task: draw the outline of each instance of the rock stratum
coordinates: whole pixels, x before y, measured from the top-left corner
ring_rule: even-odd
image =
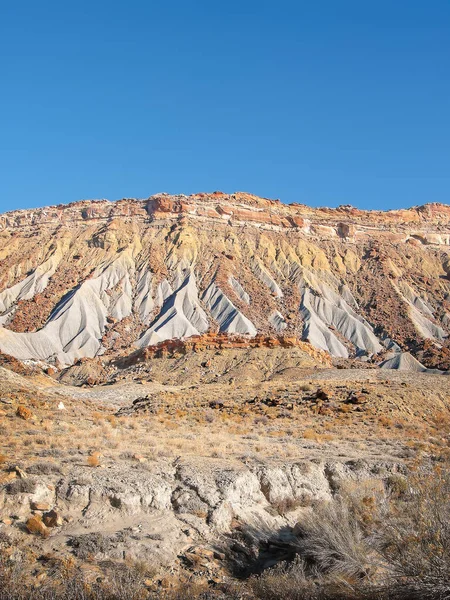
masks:
[[[285,204],[244,193],[229,194],[217,193],[186,196],[155,195],[145,200],[87,201],[38,209],[14,211],[0,216],[0,351],[21,360],[37,360],[65,367],[82,359],[103,356],[117,359],[172,340],[183,340],[196,336],[235,336],[241,346],[246,339],[300,339],[339,360],[354,358],[398,369],[450,369],[450,205],[432,204],[396,211],[362,211],[347,205],[334,209]]]

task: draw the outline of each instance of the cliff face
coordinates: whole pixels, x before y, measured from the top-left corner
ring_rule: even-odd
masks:
[[[363,211],[347,206],[336,209],[315,209],[302,205],[288,205],[242,193],[229,195],[218,193],[188,196],[157,195],[146,200],[88,201],[39,209],[15,211],[0,216],[0,351],[22,359],[36,359],[69,364],[82,357],[124,354],[165,341],[213,332],[253,336],[258,334],[298,336],[336,357],[385,358],[406,349],[430,367],[449,369],[450,295],[450,205],[433,204],[397,211]]]
[[[13,211],[0,216],[0,230],[37,226],[72,225],[77,222],[106,221],[116,218],[133,220],[139,222],[190,217],[203,222],[224,222],[237,225],[251,225],[273,230],[294,228],[308,234],[354,239],[362,239],[379,235],[394,241],[416,239],[423,243],[450,245],[450,205],[433,203],[404,210],[380,211],[363,211],[350,206],[341,206],[336,209],[314,208],[297,204],[286,205],[274,200],[264,199],[247,193],[226,194],[215,192],[211,194],[203,194],[171,196],[164,194],[156,195],[146,200],[125,199],[114,202],[105,200],[85,201],[37,209]]]

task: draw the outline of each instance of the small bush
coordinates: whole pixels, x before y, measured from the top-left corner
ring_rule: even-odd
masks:
[[[364,535],[363,528],[352,516],[347,505],[341,500],[334,501],[315,508],[314,512],[307,514],[297,528],[298,533],[297,550],[299,555],[316,566],[318,570],[324,573],[338,573],[345,576],[354,577],[366,576],[369,569],[369,560],[372,550],[370,542]]]
[[[105,554],[112,548],[111,539],[100,533],[90,533],[71,538],[68,544],[71,546],[76,557],[85,560],[93,557],[98,554]]]
[[[31,410],[24,406],[20,404],[17,408],[16,413],[17,416],[25,420],[29,420],[33,418],[33,414]]]
[[[34,474],[48,475],[53,474],[62,474],[63,472],[60,466],[54,462],[46,461],[39,461],[29,466],[27,469],[28,472]]]
[[[6,486],[6,494],[13,495],[23,493],[33,494],[36,490],[37,482],[33,479],[28,478],[26,479],[17,479],[13,481]]]
[[[410,478],[410,489],[402,495],[401,500],[397,505],[393,505],[380,533],[379,547],[380,553],[389,564],[394,577],[408,578],[414,585],[423,585],[423,590],[432,588],[446,590],[446,598],[450,598],[450,469],[435,468],[431,474],[419,474]]]
[[[393,425],[393,420],[390,418],[383,415],[384,416],[380,416],[378,420],[380,424],[381,425],[385,427],[392,427]]]
[[[312,440],[317,441],[318,437],[318,434],[314,431],[310,429],[305,429],[303,433],[303,438],[307,440]]]
[[[299,388],[300,391],[309,392],[313,390],[313,386],[310,384],[307,383],[300,385]]]
[[[404,475],[393,474],[388,477],[386,481],[386,485],[388,489],[394,496],[398,498],[404,496],[408,492],[409,488],[408,480]]]
[[[215,415],[213,411],[211,410],[209,410],[205,412],[204,417],[206,422],[209,423],[213,423],[215,420]]]
[[[298,558],[293,564],[281,564],[273,568],[266,571],[261,575],[251,580],[251,588],[257,599],[264,600],[319,600],[321,597],[319,588],[315,581],[307,576],[305,564]]]
[[[279,514],[283,516],[301,507],[306,507],[311,505],[311,498],[309,494],[304,494],[301,498],[288,497],[271,504],[277,510]]]
[[[88,466],[92,467],[96,467],[100,466],[100,454],[99,452],[95,452],[88,456],[87,461]]]
[[[375,481],[357,485],[351,493],[348,489],[340,496],[308,513],[296,527],[296,550],[305,562],[302,566],[269,573],[256,583],[256,588],[266,590],[259,598],[298,598],[388,600],[450,600],[450,469],[436,468],[430,473],[421,473],[404,480],[392,475],[387,482],[387,487],[398,491],[387,496]],[[305,564],[308,577],[316,581],[318,595],[314,596],[308,587],[302,588],[305,577]],[[347,583],[345,590],[338,581]],[[277,589],[286,591],[275,596]],[[295,595],[295,589],[301,589],[300,595]]]

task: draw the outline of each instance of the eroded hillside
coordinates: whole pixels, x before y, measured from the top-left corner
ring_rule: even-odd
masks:
[[[450,367],[450,206],[436,204],[405,210],[384,212],[362,211],[346,206],[335,209],[314,209],[301,205],[287,205],[241,193],[230,195],[218,193],[180,196],[157,195],[146,200],[84,201],[68,205],[8,213],[0,217],[0,257],[2,262],[0,288],[0,351],[20,359],[35,359],[59,366],[71,365],[80,358],[102,356],[116,358],[164,341],[218,332],[253,337],[258,334],[299,337],[338,359],[357,358],[397,368],[417,366],[405,352],[409,352],[427,367],[445,370]]]

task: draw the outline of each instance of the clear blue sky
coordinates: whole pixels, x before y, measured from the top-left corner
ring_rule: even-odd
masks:
[[[53,1],[20,0],[0,3],[0,85],[0,211],[96,198],[146,197],[156,192],[191,193],[198,191],[247,191],[284,201],[333,206],[346,202],[364,208],[393,208],[435,201],[450,203],[450,2],[446,0],[317,0],[313,1],[217,0],[93,0]]]

